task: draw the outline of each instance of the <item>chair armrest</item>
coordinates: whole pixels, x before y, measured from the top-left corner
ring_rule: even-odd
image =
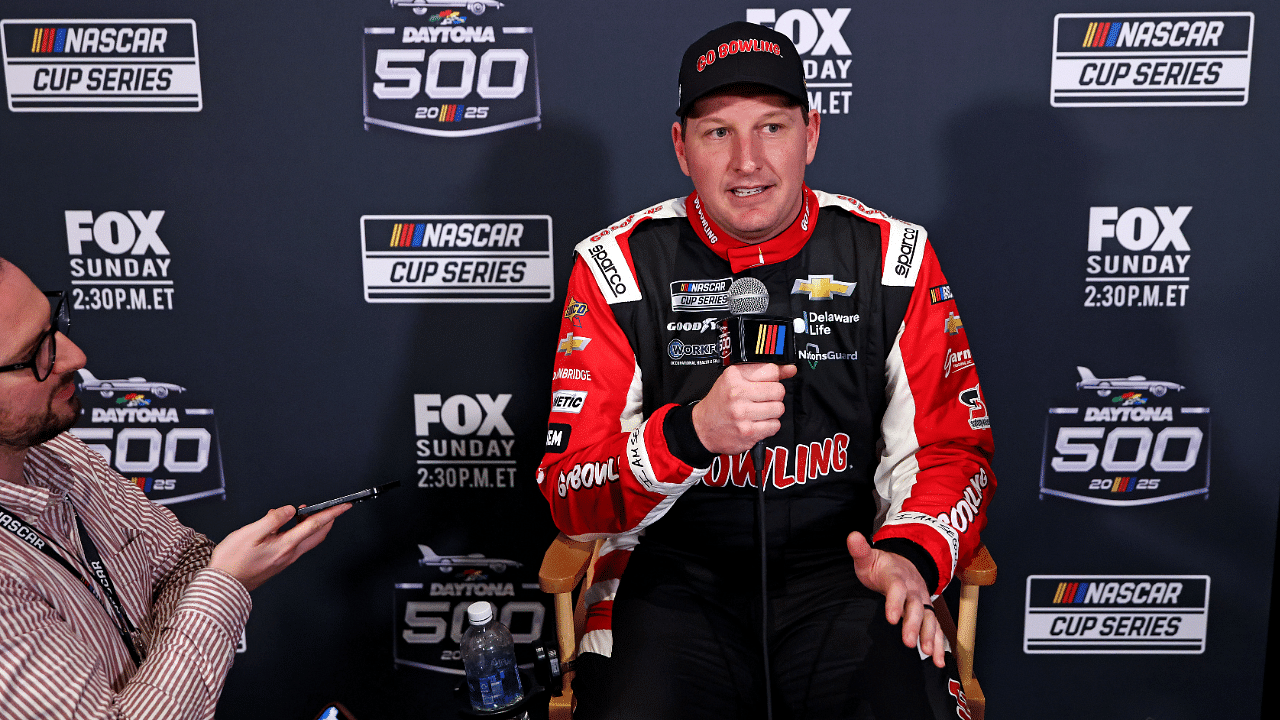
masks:
[[[545,592],[552,594],[571,593],[585,575],[595,545],[594,541],[574,541],[561,532],[546,551],[539,573],[540,588]]]
[[[961,579],[964,584],[979,586],[988,586],[994,584],[997,574],[997,567],[985,545],[980,545],[968,562],[961,570],[960,575]]]

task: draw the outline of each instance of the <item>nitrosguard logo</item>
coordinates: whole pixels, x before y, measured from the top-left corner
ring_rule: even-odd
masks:
[[[170,273],[171,254],[159,233],[159,226],[166,212],[162,210],[94,213],[86,210],[65,211],[65,222],[72,289],[71,296],[74,310],[173,310],[174,282]]]
[[[549,615],[533,570],[507,556],[491,557],[481,553],[444,554],[443,544],[433,544],[440,552],[425,544],[417,545],[421,556],[414,581],[395,583],[393,601],[397,619],[393,647],[393,659],[396,664],[459,676],[464,674],[460,645],[466,626],[466,608],[474,602],[484,600],[492,603],[497,618],[509,629],[516,646],[517,662],[524,665],[533,661],[533,646],[542,639],[544,625]]]
[[[1131,207],[1123,211],[1114,206],[1090,207],[1086,267],[1084,307],[1185,307],[1190,283],[1188,267],[1191,251],[1182,228],[1192,210],[1192,206]]]
[[[1047,415],[1040,493],[1099,505],[1120,506],[1144,505],[1200,495],[1207,499],[1209,490],[1210,408],[1172,401],[1187,389],[1178,383],[1135,375],[1124,377],[1099,377],[1087,367],[1079,366],[1076,396],[1069,406],[1050,407]]]
[[[16,112],[197,112],[203,106],[194,20],[59,20],[0,20],[9,110]]]
[[[361,237],[365,298],[369,303],[495,303],[552,302],[554,295],[551,216],[543,215],[446,216],[407,216],[369,215],[361,217]]]
[[[225,494],[225,482],[214,411],[204,403],[194,402],[186,387],[139,377],[99,379],[86,369],[81,369],[79,383],[83,414],[72,433],[105,458],[111,466],[139,487],[153,501],[165,505]]]
[[[842,28],[851,12],[851,8],[837,8],[788,9],[780,13],[774,8],[746,8],[746,21],[770,27],[791,39],[802,58],[810,106],[824,114],[849,114],[852,110],[852,83],[849,78],[849,71],[852,64],[852,53],[842,33]]]
[[[540,100],[533,28],[525,26],[481,24],[477,7],[501,8],[501,3],[472,2],[467,6],[473,16],[453,11],[422,18],[399,10],[387,25],[364,27],[364,123],[426,135],[445,137],[472,136],[540,123]],[[437,4],[423,0],[419,4],[398,3],[417,12]],[[421,25],[406,25],[411,18],[418,21]]]
[[[1055,17],[1051,88],[1051,105],[1059,107],[1191,106],[1245,105],[1248,98],[1252,48],[1253,13],[1247,12],[1199,13],[1144,13],[1060,14]]]
[[[1029,654],[1199,654],[1205,650],[1210,577],[1205,575],[1065,576],[1032,576],[1027,578],[1024,651]]]
[[[448,488],[485,489],[514,487],[516,471],[515,434],[504,415],[512,398],[511,394],[457,394],[447,397],[437,394],[417,394],[413,395],[415,424],[418,488]]]

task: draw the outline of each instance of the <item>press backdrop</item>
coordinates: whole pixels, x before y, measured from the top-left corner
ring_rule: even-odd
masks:
[[[244,649],[227,680],[220,714],[237,718],[310,718],[328,701],[341,700],[362,720],[453,716],[462,607],[478,597],[495,601],[526,650],[553,637],[549,601],[535,587],[540,556],[555,532],[533,478],[548,422],[550,371],[574,244],[615,219],[691,189],[670,151],[678,58],[708,28],[742,18],[773,25],[797,40],[824,123],[808,183],[926,226],[962,310],[997,440],[998,487],[985,537],[999,564],[999,583],[981,596],[977,666],[994,718],[1179,718],[1256,716],[1262,694],[1277,509],[1275,339],[1276,66],[1273,5],[1241,1],[869,2],[826,5],[488,0],[461,7],[425,0],[362,0],[259,3],[3,1],[6,110],[0,110],[2,251],[44,287],[73,292],[73,337],[89,354],[80,434],[185,522],[217,539],[279,504],[311,502],[398,479],[400,490],[341,518],[327,542],[256,593]]]

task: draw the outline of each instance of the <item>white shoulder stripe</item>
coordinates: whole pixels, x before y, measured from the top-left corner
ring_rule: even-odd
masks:
[[[653,206],[641,212],[632,214],[577,244],[575,250],[586,262],[608,304],[638,301],[642,297],[637,280],[628,265],[617,238],[643,220],[685,216],[684,198],[677,198]]]
[[[882,286],[914,287],[923,256],[927,233],[923,227],[894,218],[887,214],[869,207],[854,198],[843,195],[836,195],[814,190],[821,206],[836,206],[869,220],[887,221],[890,231],[888,250],[883,269]]]

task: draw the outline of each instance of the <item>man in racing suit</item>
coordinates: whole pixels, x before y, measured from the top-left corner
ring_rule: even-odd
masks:
[[[813,191],[803,185],[803,171],[816,150],[820,116],[806,107],[801,60],[786,37],[760,26],[734,22],[709,33],[688,48],[681,68],[681,120],[671,128],[677,156],[696,191],[629,216],[579,244],[557,347],[547,451],[537,477],[558,527],[573,538],[640,537],[629,560],[613,560],[610,577],[622,576],[611,608],[597,601],[586,629],[612,624],[612,668],[607,703],[610,717],[763,717],[766,679],[777,717],[943,717],[968,716],[953,671],[942,670],[945,644],[929,605],[976,546],[994,486],[990,424],[954,298],[922,228],[893,218],[848,197]],[[769,291],[768,315],[796,317],[798,364],[721,366],[717,320],[728,314],[728,287],[739,277],[757,277]],[[769,617],[761,615],[753,464],[748,449],[763,439]],[[767,622],[769,677],[764,677],[759,627]]]

